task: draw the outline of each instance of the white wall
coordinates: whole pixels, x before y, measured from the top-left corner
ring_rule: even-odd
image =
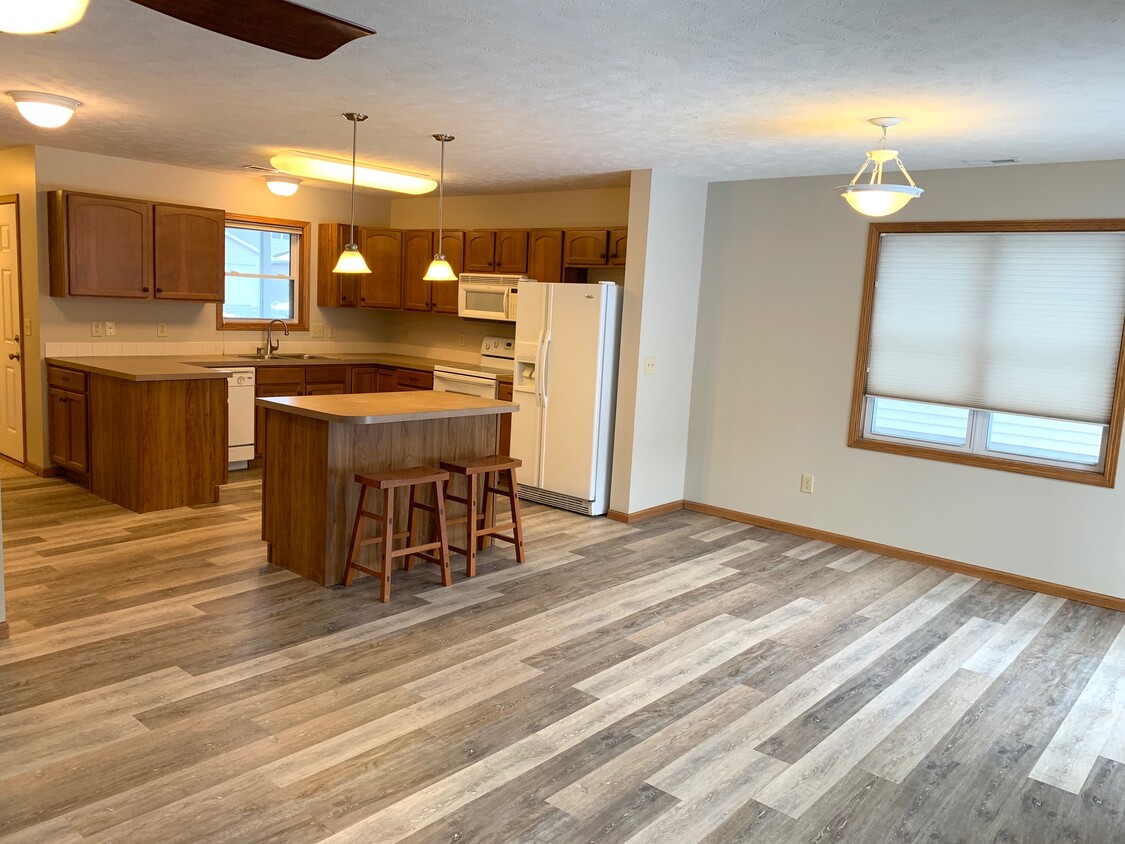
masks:
[[[631,183],[628,260],[626,265],[611,499],[611,509],[623,513],[632,513],[683,499],[695,337],[708,184],[662,171],[633,171]],[[656,359],[655,372],[643,374],[644,360],[650,356]]]
[[[832,190],[844,176],[712,184],[709,192],[693,394],[686,497],[691,500],[1115,596],[1125,596],[1125,473],[1113,490],[998,471],[848,448],[846,442],[864,268],[867,220],[854,212]],[[894,220],[942,220],[1125,217],[1125,161],[923,172],[912,174],[927,192]],[[799,493],[800,473],[815,474],[815,495]]]

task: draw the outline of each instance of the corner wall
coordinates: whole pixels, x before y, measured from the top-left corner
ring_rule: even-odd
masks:
[[[1125,466],[1111,489],[849,448],[846,443],[863,278],[868,219],[853,212],[833,190],[843,176],[711,184],[709,192],[693,388],[686,499],[1117,597],[1125,597]],[[1087,163],[921,172],[912,174],[927,193],[894,217],[895,221],[1125,217],[1125,161]],[[814,495],[799,493],[800,473],[816,475]]]

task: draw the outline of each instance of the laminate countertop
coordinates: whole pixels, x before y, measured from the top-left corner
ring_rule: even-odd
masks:
[[[489,415],[516,412],[519,408],[516,403],[481,398],[454,393],[419,390],[401,392],[305,396],[255,399],[256,405],[267,410],[279,411],[335,423],[355,425],[369,425],[421,420]]]
[[[340,353],[308,358],[275,358],[266,360],[234,355],[48,357],[47,364],[134,381],[187,380],[227,377],[219,369],[293,366],[352,365],[378,365],[432,372],[437,366],[450,366],[464,369],[485,371],[480,365],[441,359],[386,353]],[[501,382],[511,383],[512,375],[503,373],[498,376]]]

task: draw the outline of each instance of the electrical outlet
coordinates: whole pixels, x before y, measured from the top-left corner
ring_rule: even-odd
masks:
[[[644,374],[654,374],[656,367],[656,357],[646,357],[644,363]]]
[[[459,346],[464,347],[465,345],[465,336],[463,333],[459,334]]]
[[[813,494],[814,488],[814,476],[810,474],[802,474],[801,477],[800,492],[808,494]]]
[[[111,337],[116,335],[115,322],[113,321],[105,321],[105,337]]]
[[[103,322],[99,321],[91,321],[91,336],[96,337],[105,337],[105,327]]]
[[[327,331],[327,336],[330,338],[335,338],[337,335],[337,330],[335,325],[329,325]]]
[[[157,322],[157,337],[167,337],[168,335],[167,322]]]
[[[324,328],[323,324],[312,324],[310,333],[313,338],[322,338],[324,335]]]

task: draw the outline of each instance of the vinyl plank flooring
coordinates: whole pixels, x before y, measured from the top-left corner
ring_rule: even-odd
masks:
[[[1121,704],[1123,614],[684,510],[632,526],[526,505],[528,564],[517,566],[507,545],[483,551],[475,580],[456,570],[452,588],[441,588],[431,569],[395,573],[394,601],[383,605],[367,577],[346,589],[324,589],[268,566],[260,536],[260,473],[235,473],[216,504],[140,515],[107,504],[74,485],[0,467],[11,640],[0,643],[0,837],[14,842],[143,841],[677,842],[784,844],[791,842],[1116,842],[1125,823],[1125,713]]]

